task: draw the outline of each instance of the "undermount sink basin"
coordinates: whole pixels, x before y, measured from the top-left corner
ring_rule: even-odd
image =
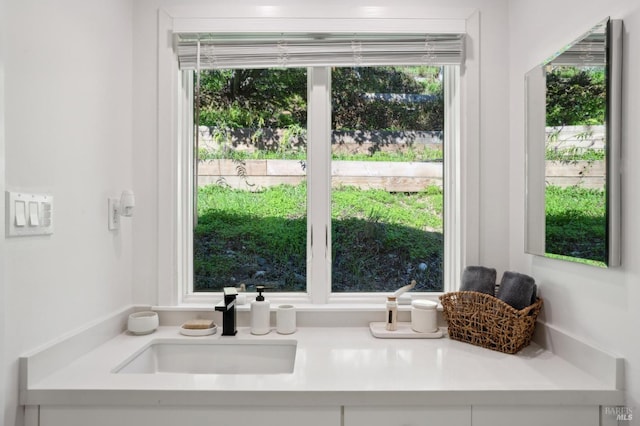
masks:
[[[154,341],[116,367],[112,372],[123,374],[148,374],[171,373],[194,374],[280,374],[293,372],[297,344],[296,340],[268,340],[262,341],[244,340],[187,341],[183,340],[159,339]]]

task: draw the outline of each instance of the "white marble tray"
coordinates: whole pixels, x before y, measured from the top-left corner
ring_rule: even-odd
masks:
[[[386,330],[386,322],[373,322],[368,325],[373,336],[379,338],[401,338],[405,339],[410,338],[441,338],[444,334],[442,329],[432,333],[421,333],[414,331],[411,327],[411,323],[407,322],[397,322],[397,331],[390,331]]]
[[[217,330],[217,326],[214,324],[212,327],[204,329],[193,329],[185,328],[183,323],[183,326],[180,327],[179,333],[183,335],[188,336],[206,336],[210,335],[215,334]]]

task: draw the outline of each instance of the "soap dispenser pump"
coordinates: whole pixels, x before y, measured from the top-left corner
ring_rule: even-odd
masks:
[[[270,302],[264,298],[262,293],[266,290],[264,286],[256,286],[256,288],[258,295],[255,300],[251,304],[251,334],[258,335],[263,335],[270,332]]]

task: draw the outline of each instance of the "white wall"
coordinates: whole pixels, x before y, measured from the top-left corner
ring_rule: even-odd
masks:
[[[5,221],[5,213],[4,197],[0,197],[0,425],[4,424],[4,417],[5,409],[4,405],[5,397],[5,354],[7,346],[5,338],[5,315],[6,305],[4,271],[4,241],[5,229],[3,225]],[[5,180],[5,147],[4,98],[4,69],[5,47],[5,0],[0,0],[0,189],[4,188]]]
[[[479,212],[474,209],[468,213],[479,225],[480,263],[493,266],[502,271],[508,267],[508,227],[503,225],[508,222],[508,171],[503,161],[508,129],[508,88],[504,85],[508,78],[507,58],[504,54],[508,46],[507,35],[507,0],[459,0],[453,1],[431,0],[405,0],[394,3],[394,12],[401,13],[419,8],[425,17],[440,16],[461,9],[476,9],[480,11],[480,52],[471,52],[476,59],[480,53],[480,131],[479,162],[480,195]],[[159,170],[155,162],[158,156],[157,135],[157,56],[158,8],[172,6],[207,5],[222,14],[228,13],[229,3],[225,1],[179,0],[135,0],[134,5],[134,112],[136,119],[134,126],[134,180],[139,191],[150,196],[139,204],[138,212],[145,218],[135,226],[134,235],[134,301],[141,303],[157,303],[158,262],[157,251],[159,226],[158,221],[158,179],[168,172]],[[309,2],[308,9],[323,14],[339,15],[346,6],[362,5],[375,6],[389,6],[387,0],[354,0],[340,1]],[[281,14],[283,10],[293,14],[291,6],[300,10],[300,1],[279,0],[269,4],[284,6],[271,9]],[[248,12],[255,12],[249,6],[260,2],[243,1],[234,3],[234,7],[247,6]]]
[[[6,189],[53,194],[55,234],[47,237],[12,238],[4,240],[5,295],[1,299],[7,328],[1,342],[5,357],[2,367],[2,387],[5,393],[4,424],[12,426],[21,422],[21,411],[17,405],[17,357],[26,351],[34,349],[93,320],[132,304],[132,223],[125,219],[118,234],[107,230],[107,196],[118,196],[123,189],[132,187],[132,0],[61,0],[53,2],[38,0],[5,0],[2,28],[7,38],[4,68],[6,143]]]
[[[638,329],[640,318],[640,224],[637,219],[640,215],[640,171],[634,164],[640,160],[640,145],[636,142],[640,131],[640,80],[640,4],[635,0],[588,1],[582,0],[539,0],[535,2],[511,1],[509,13],[510,93],[510,179],[512,183],[510,191],[510,238],[511,268],[531,273],[540,284],[540,292],[545,301],[542,319],[558,328],[583,340],[626,358],[627,406],[636,408],[633,424],[640,424],[640,343]],[[623,87],[623,154],[622,267],[605,270],[588,266],[531,256],[523,254],[524,206],[524,74],[559,48],[577,37],[607,16],[624,20]]]

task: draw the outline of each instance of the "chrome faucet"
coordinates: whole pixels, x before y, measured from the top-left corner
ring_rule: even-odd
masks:
[[[236,302],[237,290],[235,287],[223,287],[224,300],[215,306],[215,311],[222,311],[222,336],[233,336],[237,334],[236,325],[236,311],[235,306]]]

